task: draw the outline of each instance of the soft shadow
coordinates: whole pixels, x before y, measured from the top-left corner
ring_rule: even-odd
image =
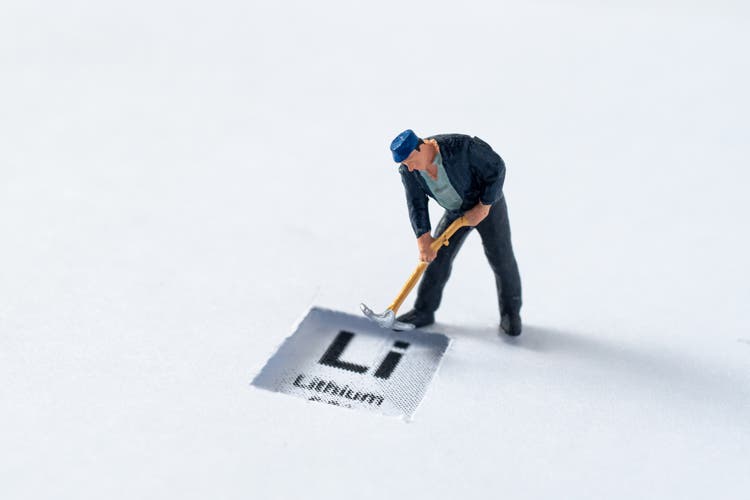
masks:
[[[540,352],[568,352],[580,354],[590,353],[596,351],[603,355],[606,350],[618,350],[616,345],[601,340],[592,335],[581,332],[576,333],[553,328],[524,324],[522,335],[516,337],[512,337],[505,334],[496,326],[489,327],[481,326],[463,326],[440,323],[436,323],[430,330],[443,333],[455,339],[468,338],[498,345],[503,344],[519,348]]]
[[[595,376],[607,373],[632,380],[649,391],[663,392],[665,397],[681,397],[702,404],[720,405],[731,411],[750,416],[750,379],[728,369],[717,359],[699,356],[680,348],[655,350],[633,344],[634,339],[627,339],[622,342],[598,337],[592,332],[573,332],[552,328],[525,324],[523,332],[519,337],[510,337],[499,332],[498,327],[471,327],[441,324],[436,324],[434,330],[444,333],[455,340],[470,339],[491,344],[498,350],[504,346],[531,351],[571,365],[584,370],[590,369]]]
[[[522,334],[517,337],[512,337],[505,334],[496,326],[489,327],[483,326],[463,326],[441,323],[437,323],[427,329],[433,331],[443,333],[453,338],[458,339],[466,338],[491,343],[496,345],[503,344],[539,352],[566,351],[583,351],[593,349],[599,349],[603,347],[602,342],[590,335],[583,333],[574,333],[552,328],[529,325],[524,325]]]

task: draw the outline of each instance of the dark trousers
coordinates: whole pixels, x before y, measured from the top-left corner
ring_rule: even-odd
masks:
[[[506,203],[504,197],[492,206],[486,218],[476,226],[481,238],[484,251],[495,276],[500,313],[509,312],[519,312],[522,304],[520,275],[511,244],[511,235]],[[419,310],[434,312],[440,305],[444,287],[450,275],[454,258],[473,227],[462,227],[451,237],[449,246],[443,246],[438,252],[434,261],[429,264],[419,285],[415,308]],[[447,211],[441,219],[433,235],[439,235],[461,214]]]

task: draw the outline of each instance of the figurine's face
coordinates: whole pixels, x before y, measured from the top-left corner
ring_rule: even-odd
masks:
[[[413,150],[407,158],[402,163],[407,167],[410,172],[416,170],[426,170],[433,160],[435,155],[428,142],[419,146],[419,150]]]

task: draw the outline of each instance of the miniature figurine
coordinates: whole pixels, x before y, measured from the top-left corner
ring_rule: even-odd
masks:
[[[505,174],[505,162],[488,144],[479,138],[463,134],[442,134],[421,139],[409,128],[397,136],[392,142],[390,147],[394,161],[400,164],[399,169],[404,187],[411,224],[416,236],[420,260],[429,263],[423,275],[413,309],[397,318],[398,321],[419,327],[434,324],[434,314],[440,304],[444,287],[450,275],[454,258],[473,227],[479,232],[484,250],[495,276],[501,320],[500,327],[509,336],[519,336],[522,329],[520,313],[522,303],[520,274],[511,244],[511,236],[506,204],[502,190]],[[456,231],[450,240],[450,244],[438,252],[434,250],[428,207],[428,195],[446,210],[436,229],[436,235],[440,234],[454,221],[463,215],[468,225]]]

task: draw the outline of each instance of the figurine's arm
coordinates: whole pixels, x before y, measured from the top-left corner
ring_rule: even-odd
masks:
[[[466,220],[466,224],[473,227],[477,226],[480,222],[486,218],[490,211],[491,205],[486,205],[480,202],[473,207],[469,210],[464,213],[464,216]]]
[[[428,207],[428,198],[418,183],[403,165],[399,169],[405,190],[407,203],[411,224],[415,234],[418,238],[431,230]]]
[[[503,195],[502,191],[505,175],[505,165],[502,159],[489,145],[477,138],[472,138],[469,148],[470,159],[470,163],[476,172],[483,185],[480,194],[480,202],[484,205],[491,205],[501,199]]]
[[[421,261],[426,262],[430,262],[434,260],[436,256],[437,251],[432,248],[432,245],[435,240],[429,231],[423,234],[417,238],[417,242],[419,257]]]

